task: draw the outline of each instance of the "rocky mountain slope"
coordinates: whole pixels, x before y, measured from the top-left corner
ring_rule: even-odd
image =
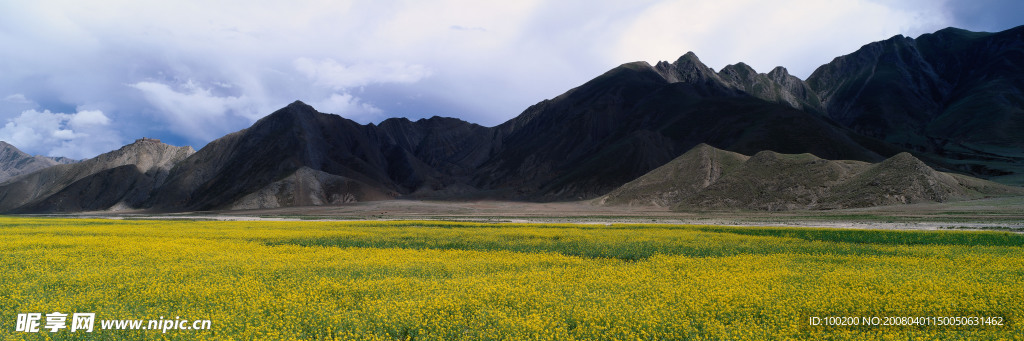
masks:
[[[1024,189],[960,175],[936,171],[908,153],[901,153],[879,163],[844,160],[825,160],[810,154],[782,154],[770,151],[762,151],[750,157],[717,149],[706,145],[701,145],[653,171],[595,200],[599,205],[647,205],[668,206],[678,210],[709,209],[749,209],[760,210],[833,209],[930,202],[940,202],[973,199],[991,196],[1024,195]]]
[[[959,170],[982,176],[993,177],[1024,174],[1024,50],[1024,25],[998,33],[981,33],[949,28],[914,38],[899,36],[866,45],[854,53],[839,57],[816,70],[805,82],[817,94],[830,118],[860,134],[877,138],[917,152],[936,156]]]
[[[630,182],[595,200],[600,205],[655,206],[670,207],[687,197],[692,196],[719,180],[723,174],[728,174],[750,157],[741,154],[718,149],[702,143],[675,159]]]
[[[324,114],[301,102],[296,102],[258,121],[251,127],[214,141],[176,166],[169,176],[166,185],[156,192],[146,206],[164,210],[194,210],[238,208],[254,208],[335,203],[383,199],[425,191],[438,190],[457,183],[465,183],[489,149],[491,129],[451,118],[432,118],[412,122],[405,119],[389,119],[378,125],[361,125],[336,115]]]
[[[191,147],[174,147],[152,139],[141,139],[117,150],[74,164],[57,165],[18,177],[0,185],[0,212],[69,212],[138,206],[141,202],[149,198],[151,190],[162,185],[171,168],[194,152]]]
[[[797,109],[777,96],[770,101],[753,96],[725,82],[690,53],[673,63],[662,63],[652,66],[644,62],[624,64],[562,95],[535,105],[516,118],[495,128],[505,133],[499,137],[501,147],[482,166],[474,182],[475,186],[536,200],[588,199],[601,195],[663,164],[700,143],[708,143],[734,152],[751,153],[766,149],[778,150],[790,153],[813,153],[822,157],[840,159],[880,160],[899,151],[882,143],[861,143],[869,140],[833,123],[821,115]],[[784,89],[784,85],[776,85],[775,90]]]
[[[5,182],[15,177],[60,164],[70,164],[78,161],[62,157],[57,157],[53,158],[38,155],[34,156],[28,154],[5,142],[0,141],[0,183]]]

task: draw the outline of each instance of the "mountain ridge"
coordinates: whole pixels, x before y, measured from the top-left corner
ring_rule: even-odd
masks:
[[[33,156],[23,152],[16,147],[4,141],[0,141],[0,183],[4,183],[18,176],[29,173],[60,164],[68,164],[77,162],[77,160],[61,157],[49,157],[38,155]]]
[[[623,64],[563,93],[526,108],[520,115],[491,128],[452,118],[388,119],[376,124],[359,124],[338,115],[321,113],[299,100],[256,121],[251,127],[215,139],[198,151],[162,147],[165,151],[133,147],[135,158],[111,152],[70,167],[50,167],[20,176],[20,184],[0,184],[0,211],[53,211],[140,209],[166,212],[333,204],[394,198],[472,199],[476,198],[540,201],[586,200],[602,197],[685,155],[698,164],[661,172],[668,174],[696,173],[705,179],[672,187],[671,193],[637,200],[665,206],[681,197],[706,201],[708,206],[723,205],[712,197],[698,198],[730,183],[743,183],[726,175],[744,154],[767,169],[774,166],[780,177],[802,174],[818,182],[817,187],[837,186],[854,170],[885,162],[906,153],[936,173],[929,173],[909,161],[901,165],[947,187],[933,188],[909,178],[895,181],[913,191],[931,191],[933,199],[966,182],[988,190],[995,186],[944,172],[953,171],[1005,179],[1024,178],[1024,153],[1017,147],[1017,124],[1024,124],[1024,66],[1011,57],[1024,52],[1024,26],[998,33],[977,33],[948,29],[914,38],[899,36],[868,44],[819,68],[804,82],[779,66],[763,74],[740,62],[715,72],[690,51],[673,62]],[[746,205],[757,210],[810,205],[799,194],[767,206]],[[872,187],[870,179],[851,184]],[[865,202],[884,204],[889,201],[872,199]],[[146,153],[162,154],[148,161]],[[971,115],[984,108],[985,115]]]

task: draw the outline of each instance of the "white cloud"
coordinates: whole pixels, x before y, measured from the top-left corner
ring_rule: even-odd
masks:
[[[126,0],[101,1],[52,0],[48,1],[0,1],[0,91],[0,122],[16,118],[25,110],[97,108],[111,118],[108,127],[127,136],[151,136],[199,145],[242,127],[299,98],[322,110],[364,121],[396,115],[419,117],[444,114],[491,126],[511,118],[533,103],[556,96],[623,62],[673,60],[691,49],[714,69],[743,60],[763,73],[780,64],[803,78],[819,65],[870,42],[901,33],[912,36],[952,25],[945,1],[894,2],[881,0],[780,1],[728,0],[636,0],[493,1],[453,0],[421,1],[260,1],[258,6],[242,0],[209,1],[189,0],[159,2]]]
[[[263,115],[261,111],[267,109],[260,106],[257,101],[244,95],[240,96],[215,96],[210,89],[201,87],[190,80],[181,85],[181,89],[177,90],[166,84],[154,82],[139,82],[129,85],[141,92],[147,100],[164,114],[163,119],[168,121],[172,124],[169,128],[182,136],[199,141],[208,141],[219,137],[225,133],[225,127],[237,126],[238,122],[231,123],[232,119],[243,118],[246,123],[250,123]]]
[[[400,83],[405,84],[414,83],[430,75],[430,71],[422,65],[410,65],[401,62],[356,64],[347,66],[343,65],[332,59],[314,60],[307,58],[297,58],[294,63],[296,70],[312,80],[316,85],[328,87],[335,90],[339,90],[379,83]]]
[[[383,114],[382,110],[368,103],[364,103],[350,94],[345,93],[341,94],[335,93],[322,100],[308,103],[321,112],[336,114],[360,123],[364,124],[376,121],[382,118]]]
[[[0,139],[9,143],[28,153],[70,157],[79,159],[91,157],[120,147],[122,142],[119,133],[110,128],[110,119],[100,111],[91,110],[79,111],[72,114],[56,113],[45,110],[41,112],[34,110],[26,110],[16,117],[9,120],[0,130]]]
[[[19,93],[20,94],[13,94],[8,96],[3,99],[4,102],[16,103],[21,104],[26,104],[31,103],[24,95]]]
[[[95,110],[82,110],[69,118],[68,124],[71,128],[78,129],[87,129],[93,126],[105,126],[110,124],[110,119],[104,115],[101,111]]]

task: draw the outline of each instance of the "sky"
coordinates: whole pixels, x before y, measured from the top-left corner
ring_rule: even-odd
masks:
[[[715,70],[741,61],[764,73],[779,65],[804,80],[817,67],[866,44],[899,34],[914,37],[950,26],[993,33],[1023,24],[1024,1],[1014,0],[775,0],[526,0],[508,1],[434,0],[422,1],[110,0],[100,1],[58,0],[0,1],[0,138],[28,153],[82,159],[111,151],[142,137],[158,138],[169,144],[200,147],[217,138],[252,125],[257,120],[298,99],[323,112],[337,114],[360,123],[377,123],[389,117],[424,118],[434,116],[454,117],[490,127],[513,118],[535,102],[554,97],[618,65],[635,61],[673,61],[690,50]]]

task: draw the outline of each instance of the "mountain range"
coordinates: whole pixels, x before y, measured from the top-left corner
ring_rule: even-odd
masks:
[[[610,198],[625,185],[690,153],[719,155],[721,176],[712,180],[681,177],[685,187],[700,183],[700,191],[676,190],[653,204],[763,209],[790,208],[837,208],[931,200],[938,201],[1014,193],[987,181],[963,191],[958,186],[976,181],[954,173],[983,177],[1009,184],[1022,184],[1024,174],[1024,30],[1024,26],[997,33],[978,33],[949,28],[913,39],[900,36],[867,45],[818,68],[805,82],[780,67],[763,74],[740,62],[714,72],[691,52],[670,63],[626,63],[554,98],[536,103],[518,116],[496,127],[485,127],[453,118],[434,117],[415,121],[397,117],[366,126],[297,102],[266,116],[248,128],[214,140],[200,150],[170,146],[151,139],[141,139],[118,150],[79,163],[45,166],[15,166],[27,156],[5,157],[0,169],[19,169],[0,183],[0,212],[65,212],[120,209],[180,211],[319,205],[394,198],[493,199],[544,201]],[[816,179],[822,193],[756,201],[729,197],[754,194],[743,189],[743,178],[767,170],[770,178],[801,174],[821,175],[814,166],[836,171],[837,177]],[[919,183],[899,180],[904,171],[927,175],[925,182],[947,184],[949,195],[900,194]],[[837,193],[856,193],[876,175],[896,179],[888,189],[840,200]],[[770,163],[771,159],[792,159],[785,154],[801,154],[797,163]],[[706,171],[698,164],[675,165],[683,170]],[[870,196],[887,195],[906,200],[883,200]],[[898,171],[875,168],[896,163]],[[810,186],[778,180],[778,185]]]

